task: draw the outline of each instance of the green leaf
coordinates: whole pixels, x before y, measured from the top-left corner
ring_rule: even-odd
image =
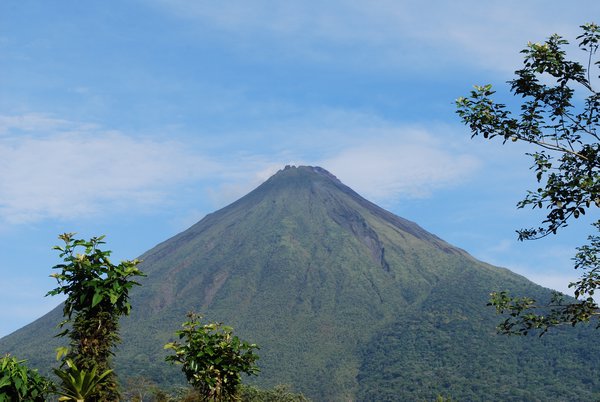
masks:
[[[103,295],[99,292],[96,292],[93,297],[91,306],[92,308],[99,304],[102,300],[103,299]]]

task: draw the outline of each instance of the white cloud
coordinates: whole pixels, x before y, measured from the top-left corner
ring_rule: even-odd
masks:
[[[476,157],[456,150],[450,144],[442,142],[443,133],[437,133],[437,138],[422,129],[406,128],[394,128],[391,133],[385,133],[363,143],[341,150],[335,155],[324,160],[319,164],[332,172],[345,183],[365,196],[378,202],[401,198],[415,198],[428,197],[436,190],[464,182],[480,164]]]
[[[74,218],[91,215],[105,210],[138,208],[163,202],[169,198],[167,190],[172,184],[209,174],[216,169],[215,164],[204,158],[192,155],[176,142],[150,140],[131,137],[119,132],[102,130],[89,125],[73,123],[40,115],[4,116],[0,118],[5,135],[0,138],[0,219],[10,223],[30,222],[48,218]]]

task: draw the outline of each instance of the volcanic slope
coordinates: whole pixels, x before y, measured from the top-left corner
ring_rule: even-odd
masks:
[[[587,328],[555,332],[542,338],[509,338],[495,335],[495,325],[499,319],[486,304],[490,291],[501,290],[547,298],[551,292],[507,270],[485,264],[407,220],[391,214],[358,195],[321,167],[286,167],[249,194],[230,205],[206,217],[193,226],[142,255],[142,268],[148,276],[132,294],[132,316],[122,320],[123,343],[116,355],[117,370],[122,377],[142,375],[164,385],[183,380],[179,370],[165,364],[162,345],[170,340],[190,309],[203,314],[207,320],[226,322],[242,338],[260,345],[260,376],[249,380],[267,387],[283,382],[319,401],[361,400],[366,401],[430,400],[441,394],[460,400],[546,400],[563,401],[592,400],[600,397],[600,351],[593,332]],[[1,340],[0,353],[10,352],[40,367],[52,365],[54,324],[60,321],[60,308]]]

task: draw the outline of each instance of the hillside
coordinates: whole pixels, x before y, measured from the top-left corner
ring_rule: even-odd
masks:
[[[429,400],[439,394],[450,395],[459,400],[520,400],[589,401],[600,397],[600,347],[596,345],[594,332],[586,329],[560,331],[542,338],[508,338],[495,335],[496,315],[486,304],[490,291],[506,289],[545,298],[550,292],[507,270],[485,264],[407,220],[391,214],[363,198],[320,167],[286,167],[249,194],[143,254],[142,269],[148,276],[132,294],[133,314],[122,321],[123,344],[115,357],[120,375],[143,375],[163,384],[184,380],[178,371],[164,363],[162,345],[167,342],[191,309],[201,313],[209,320],[221,321],[233,326],[240,337],[259,344],[261,375],[252,381],[268,386],[286,382],[314,399],[323,401],[360,400],[366,401]],[[0,340],[0,353],[10,352],[42,368],[53,364],[54,325],[61,319],[57,309],[33,323]]]

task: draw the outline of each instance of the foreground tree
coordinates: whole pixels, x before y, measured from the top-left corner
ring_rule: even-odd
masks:
[[[123,315],[128,315],[131,308],[129,301],[129,290],[138,283],[132,279],[144,275],[137,267],[139,260],[123,261],[117,265],[113,264],[109,258],[111,251],[104,251],[99,248],[104,242],[104,236],[92,238],[88,241],[74,238],[74,233],[66,233],[58,237],[64,241],[64,246],[55,246],[64,262],[53,267],[61,272],[50,275],[58,281],[58,287],[50,291],[48,295],[66,294],[63,311],[65,319],[60,325],[70,324],[58,336],[68,336],[70,340],[70,347],[67,352],[63,364],[70,362],[69,368],[64,371],[68,374],[75,366],[77,371],[87,373],[108,373],[101,381],[94,385],[98,390],[95,399],[103,401],[120,400],[116,378],[111,369],[110,358],[113,354],[112,349],[120,342],[119,331],[119,318]]]
[[[241,373],[249,375],[257,374],[259,370],[255,363],[258,359],[258,355],[253,352],[259,347],[241,340],[232,334],[232,328],[218,323],[201,324],[199,315],[189,312],[188,321],[182,324],[183,329],[175,332],[183,343],[177,341],[166,344],[163,348],[171,350],[176,354],[165,357],[169,362],[182,364],[182,369],[188,381],[198,393],[202,401],[223,401],[238,400],[238,390],[241,380]]]
[[[528,207],[546,209],[546,216],[540,227],[517,230],[519,240],[538,239],[552,234],[589,212],[596,213],[600,203],[600,135],[598,131],[600,118],[600,96],[593,85],[600,62],[594,60],[600,41],[600,29],[598,25],[590,23],[581,26],[582,34],[578,37],[579,47],[587,56],[584,64],[568,59],[565,50],[568,42],[559,35],[552,35],[543,43],[529,43],[523,51],[525,65],[515,72],[516,78],[509,82],[511,92],[522,98],[519,115],[514,114],[503,104],[495,102],[491,85],[476,86],[469,97],[457,99],[457,112],[474,135],[506,142],[523,141],[534,146],[535,150],[529,154],[533,159],[533,169],[540,187],[527,193],[526,197],[517,204],[519,208]],[[556,293],[550,301],[541,302],[528,297],[513,297],[505,292],[493,293],[490,302],[501,313],[507,314],[508,318],[499,326],[499,331],[508,334],[526,334],[532,330],[539,330],[542,335],[551,327],[563,324],[575,325],[582,322],[596,321],[596,326],[600,328],[599,309],[592,296],[600,284],[600,220],[596,220],[587,244],[578,247],[573,266],[582,272],[581,279],[568,285],[574,289],[575,300]]]

